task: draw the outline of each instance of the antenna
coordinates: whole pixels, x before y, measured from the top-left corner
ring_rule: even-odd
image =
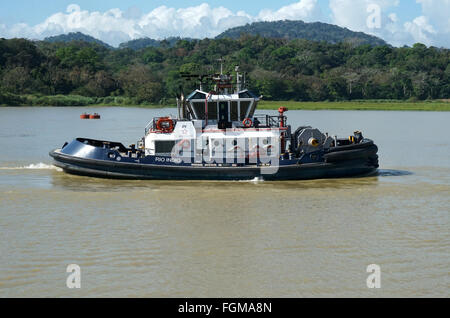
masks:
[[[193,74],[186,72],[180,72],[180,77],[187,81],[195,80],[198,81],[200,87],[199,88],[202,92],[203,90],[203,85],[208,84],[208,82],[212,80],[210,75],[204,74]]]
[[[240,78],[241,80],[242,75],[240,75],[238,71],[239,71],[239,66],[237,66],[239,65],[235,66],[236,78],[236,93],[238,93],[241,89],[241,83]]]
[[[226,60],[222,57],[216,60],[220,62],[220,75],[223,75],[223,62]]]

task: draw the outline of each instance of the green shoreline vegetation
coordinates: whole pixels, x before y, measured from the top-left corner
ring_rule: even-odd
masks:
[[[76,41],[51,43],[43,41],[31,41],[24,39],[0,39],[0,105],[19,106],[118,106],[175,107],[175,96],[180,94],[181,87],[186,95],[199,86],[198,76],[218,71],[218,58],[225,58],[223,73],[234,74],[236,64],[245,76],[247,87],[256,94],[264,96],[264,100],[260,105],[262,109],[275,109],[282,105],[295,109],[445,110],[449,111],[450,85],[450,49],[430,47],[418,43],[410,47],[375,46],[344,42],[334,44],[297,39],[292,40],[243,35],[237,39],[180,40],[173,44],[134,50],[127,48],[114,49],[94,43]],[[204,84],[204,90],[212,90],[212,81]],[[181,74],[190,74],[189,80]]]
[[[333,101],[313,102],[308,101],[304,102],[300,101],[271,101],[263,100],[258,105],[258,109],[275,110],[282,106],[286,107],[291,110],[372,110],[395,111],[450,111],[450,101],[442,100],[414,101],[384,100]],[[0,106],[43,106],[65,107],[70,106],[76,107],[93,106],[99,106],[104,107],[109,106],[153,108],[174,108],[176,104],[175,100],[169,99],[164,102],[159,104],[155,103],[139,102],[133,98],[122,96],[94,97],[88,97],[76,95],[59,95],[49,96],[27,95],[17,95],[16,94],[0,94]]]

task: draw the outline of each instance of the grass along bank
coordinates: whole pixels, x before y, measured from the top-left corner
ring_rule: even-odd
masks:
[[[285,101],[264,101],[264,100],[259,103],[258,109],[277,109],[281,106],[285,106],[290,110],[373,110],[396,111],[450,111],[450,102],[442,101],[422,101],[414,102],[390,100],[360,101],[330,102],[307,102]]]
[[[275,110],[282,106],[288,107],[291,110],[362,110],[425,111],[450,111],[450,100],[422,101],[409,101],[387,100],[368,100],[337,102],[308,102],[286,101],[268,101],[264,100],[259,103],[258,108],[261,109]],[[17,95],[6,93],[0,93],[0,106],[112,106],[153,108],[176,107],[175,100],[167,100],[159,104],[145,102],[141,103],[133,98],[119,96],[97,97],[88,97],[76,95],[54,95],[50,96],[28,95]]]
[[[31,95],[18,95],[7,93],[0,93],[0,106],[116,106],[151,107],[156,108],[165,107],[174,107],[175,100],[172,104],[169,100],[166,104],[153,104],[145,102],[140,102],[133,98],[119,96],[97,97],[90,97],[75,95],[51,95],[47,96]]]

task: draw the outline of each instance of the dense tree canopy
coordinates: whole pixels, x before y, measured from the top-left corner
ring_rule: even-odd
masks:
[[[306,39],[316,41],[325,41],[329,43],[336,43],[345,42],[361,44],[380,45],[386,45],[385,41],[377,37],[360,32],[356,32],[334,25],[320,22],[306,23],[300,20],[295,21],[287,20],[281,20],[279,21],[268,21],[256,22],[242,26],[231,28],[220,34],[215,38],[232,38],[237,39],[243,34],[248,34],[257,35],[269,38],[298,39]]]
[[[174,97],[181,84],[186,92],[198,85],[195,81],[187,82],[180,77],[180,72],[196,73],[218,71],[218,58],[225,58],[225,72],[232,72],[236,64],[245,72],[250,88],[268,99],[309,101],[367,99],[437,99],[450,97],[450,50],[417,44],[412,47],[395,48],[388,46],[357,45],[349,43],[332,44],[323,42],[266,38],[258,36],[243,35],[237,39],[180,40],[173,46],[148,47],[140,50],[124,49],[111,49],[97,43],[77,42],[63,43],[33,42],[22,39],[0,40],[0,95],[10,94],[63,95],[71,94],[89,97],[124,96],[131,98],[138,103],[158,103]]]

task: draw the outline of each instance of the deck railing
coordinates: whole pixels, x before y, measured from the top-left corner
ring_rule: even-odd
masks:
[[[271,128],[280,127],[280,116],[260,115],[257,115],[253,116],[253,123],[254,125],[262,128],[263,127]],[[283,121],[283,126],[286,127],[286,116],[283,116],[281,120]]]

